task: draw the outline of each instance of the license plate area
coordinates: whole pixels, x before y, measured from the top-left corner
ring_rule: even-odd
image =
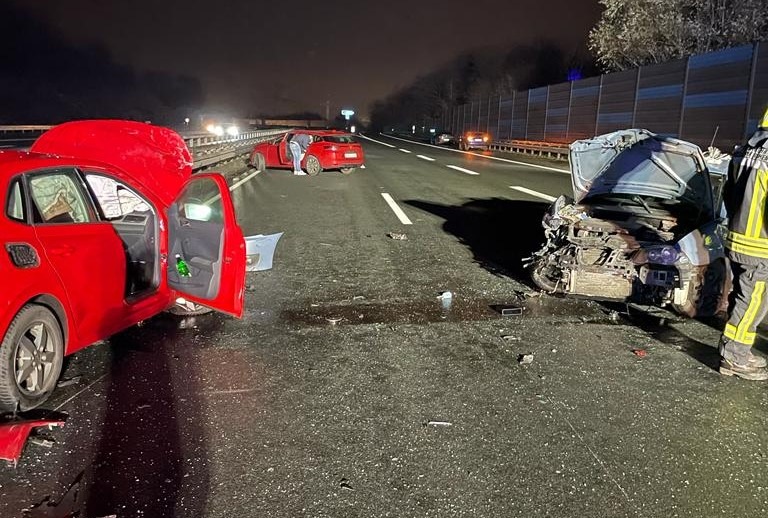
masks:
[[[345,152],[344,155],[345,158],[357,158],[357,153],[355,152]]]

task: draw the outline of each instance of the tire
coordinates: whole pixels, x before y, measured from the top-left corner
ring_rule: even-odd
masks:
[[[356,168],[349,167],[345,167],[347,168],[341,168],[340,171],[342,174],[347,175],[351,174],[354,170]]]
[[[313,155],[307,155],[305,162],[305,168],[309,176],[315,176],[322,171],[322,167],[317,157]]]
[[[713,317],[727,308],[727,300],[730,288],[727,272],[727,265],[724,259],[719,259],[706,266],[697,267],[687,289],[685,300],[680,304],[672,304],[673,309],[679,313],[690,318]]]
[[[265,160],[264,156],[260,153],[255,153],[251,159],[251,165],[258,170],[262,172],[266,170]]]
[[[33,304],[27,304],[17,313],[7,331],[0,346],[0,411],[4,412],[25,411],[38,407],[46,401],[55,388],[61,372],[64,354],[64,342],[61,327],[55,315],[45,307]],[[28,372],[27,377],[18,382],[17,379],[22,372]]]

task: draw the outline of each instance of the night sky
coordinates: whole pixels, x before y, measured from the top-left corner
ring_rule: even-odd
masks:
[[[325,100],[330,100],[332,117],[343,104],[365,114],[371,101],[380,99],[469,49],[487,46],[527,44],[546,39],[555,41],[568,51],[583,45],[601,10],[596,0],[500,0],[392,0],[384,2],[337,0],[292,0],[287,2],[250,0],[142,0],[120,1],[90,0],[46,1],[10,0],[56,28],[67,40],[77,44],[100,44],[110,51],[116,61],[142,70],[158,70],[195,76],[201,80],[210,109],[231,111],[233,115],[310,111],[325,115]]]

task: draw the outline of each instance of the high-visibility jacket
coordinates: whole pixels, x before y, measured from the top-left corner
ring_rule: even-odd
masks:
[[[768,264],[768,209],[766,205],[768,201],[768,131],[760,130],[754,134],[745,146],[737,148],[733,155],[724,189],[723,196],[729,220],[729,229],[725,244],[733,261],[744,264],[756,265],[761,263]]]

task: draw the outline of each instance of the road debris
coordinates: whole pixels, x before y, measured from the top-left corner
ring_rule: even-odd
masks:
[[[521,340],[520,337],[519,337],[512,335],[502,335],[502,337],[501,338],[506,341],[519,341]]]
[[[430,421],[426,424],[429,426],[441,426],[448,427],[454,425],[450,422],[442,421]]]
[[[12,462],[16,466],[26,443],[33,429],[42,427],[46,427],[50,428],[64,426],[64,420],[60,418],[51,418],[49,419],[35,419],[11,421],[0,424],[0,459]]]
[[[529,354],[522,354],[518,356],[518,363],[521,365],[527,365],[533,363],[534,357],[535,356],[531,353]]]
[[[76,384],[79,382],[82,376],[78,375],[68,379],[63,379],[58,382],[57,385],[58,388],[61,388]]]
[[[518,316],[522,315],[523,311],[523,308],[519,307],[505,307],[501,309],[501,315],[504,316]]]
[[[336,325],[341,321],[344,319],[340,317],[333,317],[331,318],[326,318],[326,322],[327,321],[332,325]]]
[[[339,483],[339,487],[349,490],[353,490],[353,488],[350,483],[348,479],[344,478],[342,478]]]
[[[643,358],[647,356],[647,350],[643,349],[632,349],[632,353],[636,356],[640,358]]]
[[[450,309],[452,302],[453,298],[453,294],[449,291],[444,291],[436,298],[441,301],[443,310]]]
[[[355,295],[352,300],[354,301],[361,300],[365,300],[366,297],[361,295]]]
[[[408,238],[406,234],[402,233],[391,232],[387,234],[387,236],[394,240],[407,240]]]
[[[55,443],[55,441],[51,439],[42,437],[33,437],[28,438],[29,443],[39,446],[51,449]]]

